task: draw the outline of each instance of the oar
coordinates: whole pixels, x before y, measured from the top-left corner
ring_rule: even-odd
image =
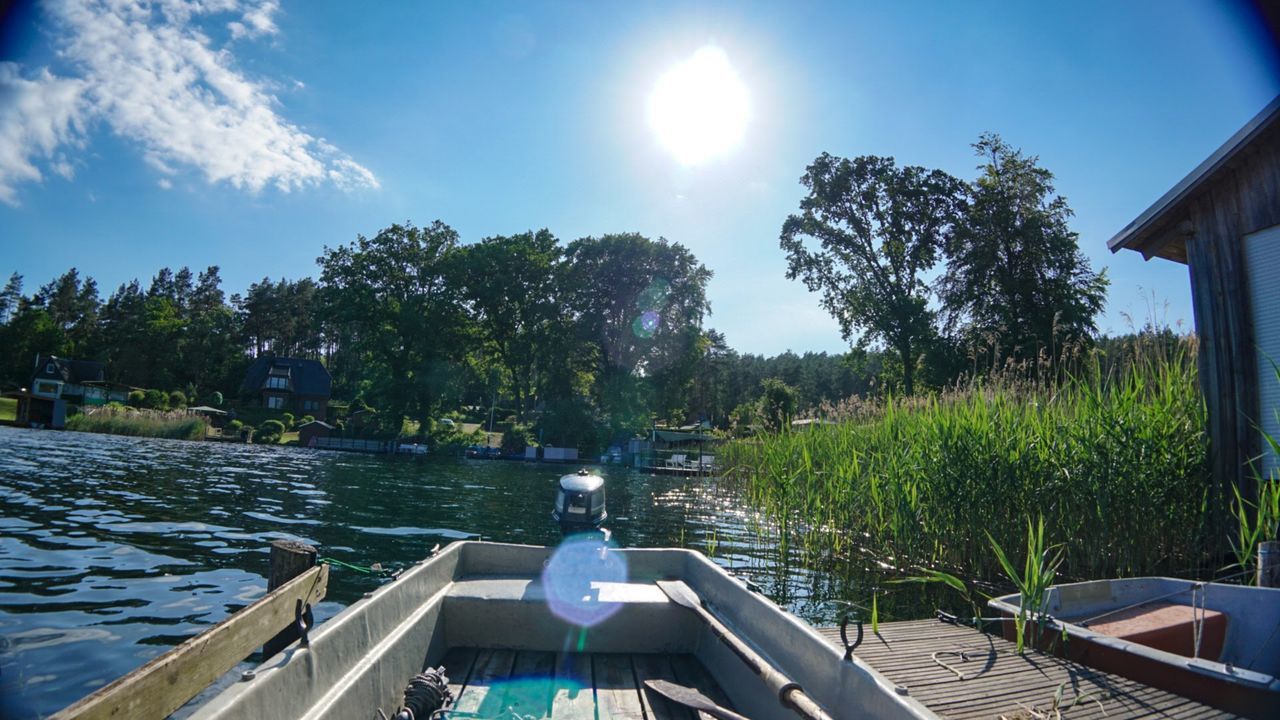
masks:
[[[675,684],[667,680],[644,680],[645,686],[673,702],[711,715],[722,720],[750,720],[745,717],[719,705],[696,689]]]
[[[779,699],[783,706],[791,709],[806,720],[833,720],[830,716],[807,695],[800,686],[771,665],[747,645],[705,608],[697,594],[682,581],[658,581],[657,584],[667,596],[677,604],[695,612],[704,620],[715,635],[722,640],[747,667],[758,676]]]

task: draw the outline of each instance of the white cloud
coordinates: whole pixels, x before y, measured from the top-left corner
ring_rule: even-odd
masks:
[[[172,188],[172,182],[167,178],[162,177],[156,182],[161,189],[168,190]]]
[[[46,68],[30,79],[21,77],[18,64],[0,61],[0,201],[16,205],[16,185],[25,182],[40,182],[44,177],[35,163],[39,160],[52,160],[59,147],[80,144],[83,138],[86,82],[78,79],[55,77]],[[55,160],[50,169],[69,178],[73,168],[64,160]]]
[[[49,9],[55,19],[60,55],[74,68],[76,77],[57,77],[44,68],[24,78],[17,64],[0,62],[0,180],[0,201],[15,203],[17,185],[43,179],[36,162],[48,161],[52,171],[68,176],[73,166],[57,153],[63,146],[82,146],[87,125],[97,120],[139,145],[145,161],[166,176],[181,168],[195,168],[211,183],[224,182],[256,193],[268,185],[285,192],[327,182],[345,190],[380,186],[375,176],[340,150],[283,118],[268,82],[251,79],[238,70],[230,48],[215,46],[200,24],[231,13],[236,19],[227,24],[233,40],[277,34],[274,16],[280,8],[275,0],[161,0],[153,5],[124,0],[56,0]]]
[[[279,31],[274,23],[273,17],[279,10],[279,4],[274,0],[265,0],[256,6],[246,10],[241,21],[233,21],[227,24],[234,40],[243,37],[253,38],[265,35],[274,35]]]

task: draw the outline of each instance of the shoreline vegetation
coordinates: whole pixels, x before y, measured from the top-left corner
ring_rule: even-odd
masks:
[[[1067,579],[1166,574],[1184,576],[1212,573],[1228,542],[1213,531],[1213,507],[1205,480],[1209,474],[1204,402],[1197,383],[1194,338],[1188,336],[1174,346],[1134,345],[1125,358],[1102,358],[1095,352],[1058,382],[1011,372],[927,397],[893,398],[856,408],[835,423],[731,442],[720,452],[726,475],[744,483],[750,502],[777,526],[781,542],[801,544],[808,553],[851,563],[876,564],[903,577],[952,573],[985,585],[1007,585],[992,544],[1011,550],[1024,546],[1027,519],[1043,516],[1051,542],[1062,543],[1062,575]]]
[[[125,407],[102,406],[88,409],[81,413],[67,418],[66,430],[139,437],[190,440],[203,440],[208,432],[208,423],[202,418],[189,415],[182,412],[166,412],[148,411]]]

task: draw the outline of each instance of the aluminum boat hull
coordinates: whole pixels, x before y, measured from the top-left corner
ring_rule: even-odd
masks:
[[[380,711],[393,717],[408,679],[425,668],[437,666],[451,648],[465,647],[558,652],[691,654],[709,672],[740,712],[758,720],[789,720],[794,717],[692,611],[674,604],[655,584],[660,579],[684,581],[735,634],[795,681],[834,718],[927,718],[935,716],[915,699],[896,693],[893,684],[856,658],[848,661],[810,626],[783,610],[696,552],[674,549],[609,549],[601,556],[610,568],[624,567],[624,576],[592,577],[590,572],[570,579],[569,595],[581,602],[564,612],[564,579],[554,574],[556,548],[458,541],[311,631],[309,647],[293,646],[262,663],[248,679],[236,683],[200,705],[192,716],[201,720],[374,718]]]

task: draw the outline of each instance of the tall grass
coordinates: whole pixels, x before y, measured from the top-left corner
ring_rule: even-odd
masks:
[[[852,557],[870,553],[882,564],[901,570],[916,567],[951,570],[966,577],[1000,583],[1002,567],[990,546],[1020,547],[1028,518],[1044,515],[1048,536],[1062,543],[1062,575],[1073,578],[1195,572],[1210,563],[1207,543],[1209,470],[1204,405],[1197,385],[1194,340],[1187,339],[1170,352],[1133,352],[1123,360],[1096,357],[1078,365],[1066,380],[1027,380],[1025,376],[969,384],[930,397],[883,401],[872,414],[862,409],[849,421],[729,444],[720,454],[729,474],[743,479],[750,502],[776,522],[784,540],[796,539],[817,551]]]
[[[207,432],[207,422],[202,418],[189,416],[179,412],[163,413],[106,406],[88,409],[85,413],[67,418],[66,429],[77,431],[132,436],[192,440],[203,440]]]

